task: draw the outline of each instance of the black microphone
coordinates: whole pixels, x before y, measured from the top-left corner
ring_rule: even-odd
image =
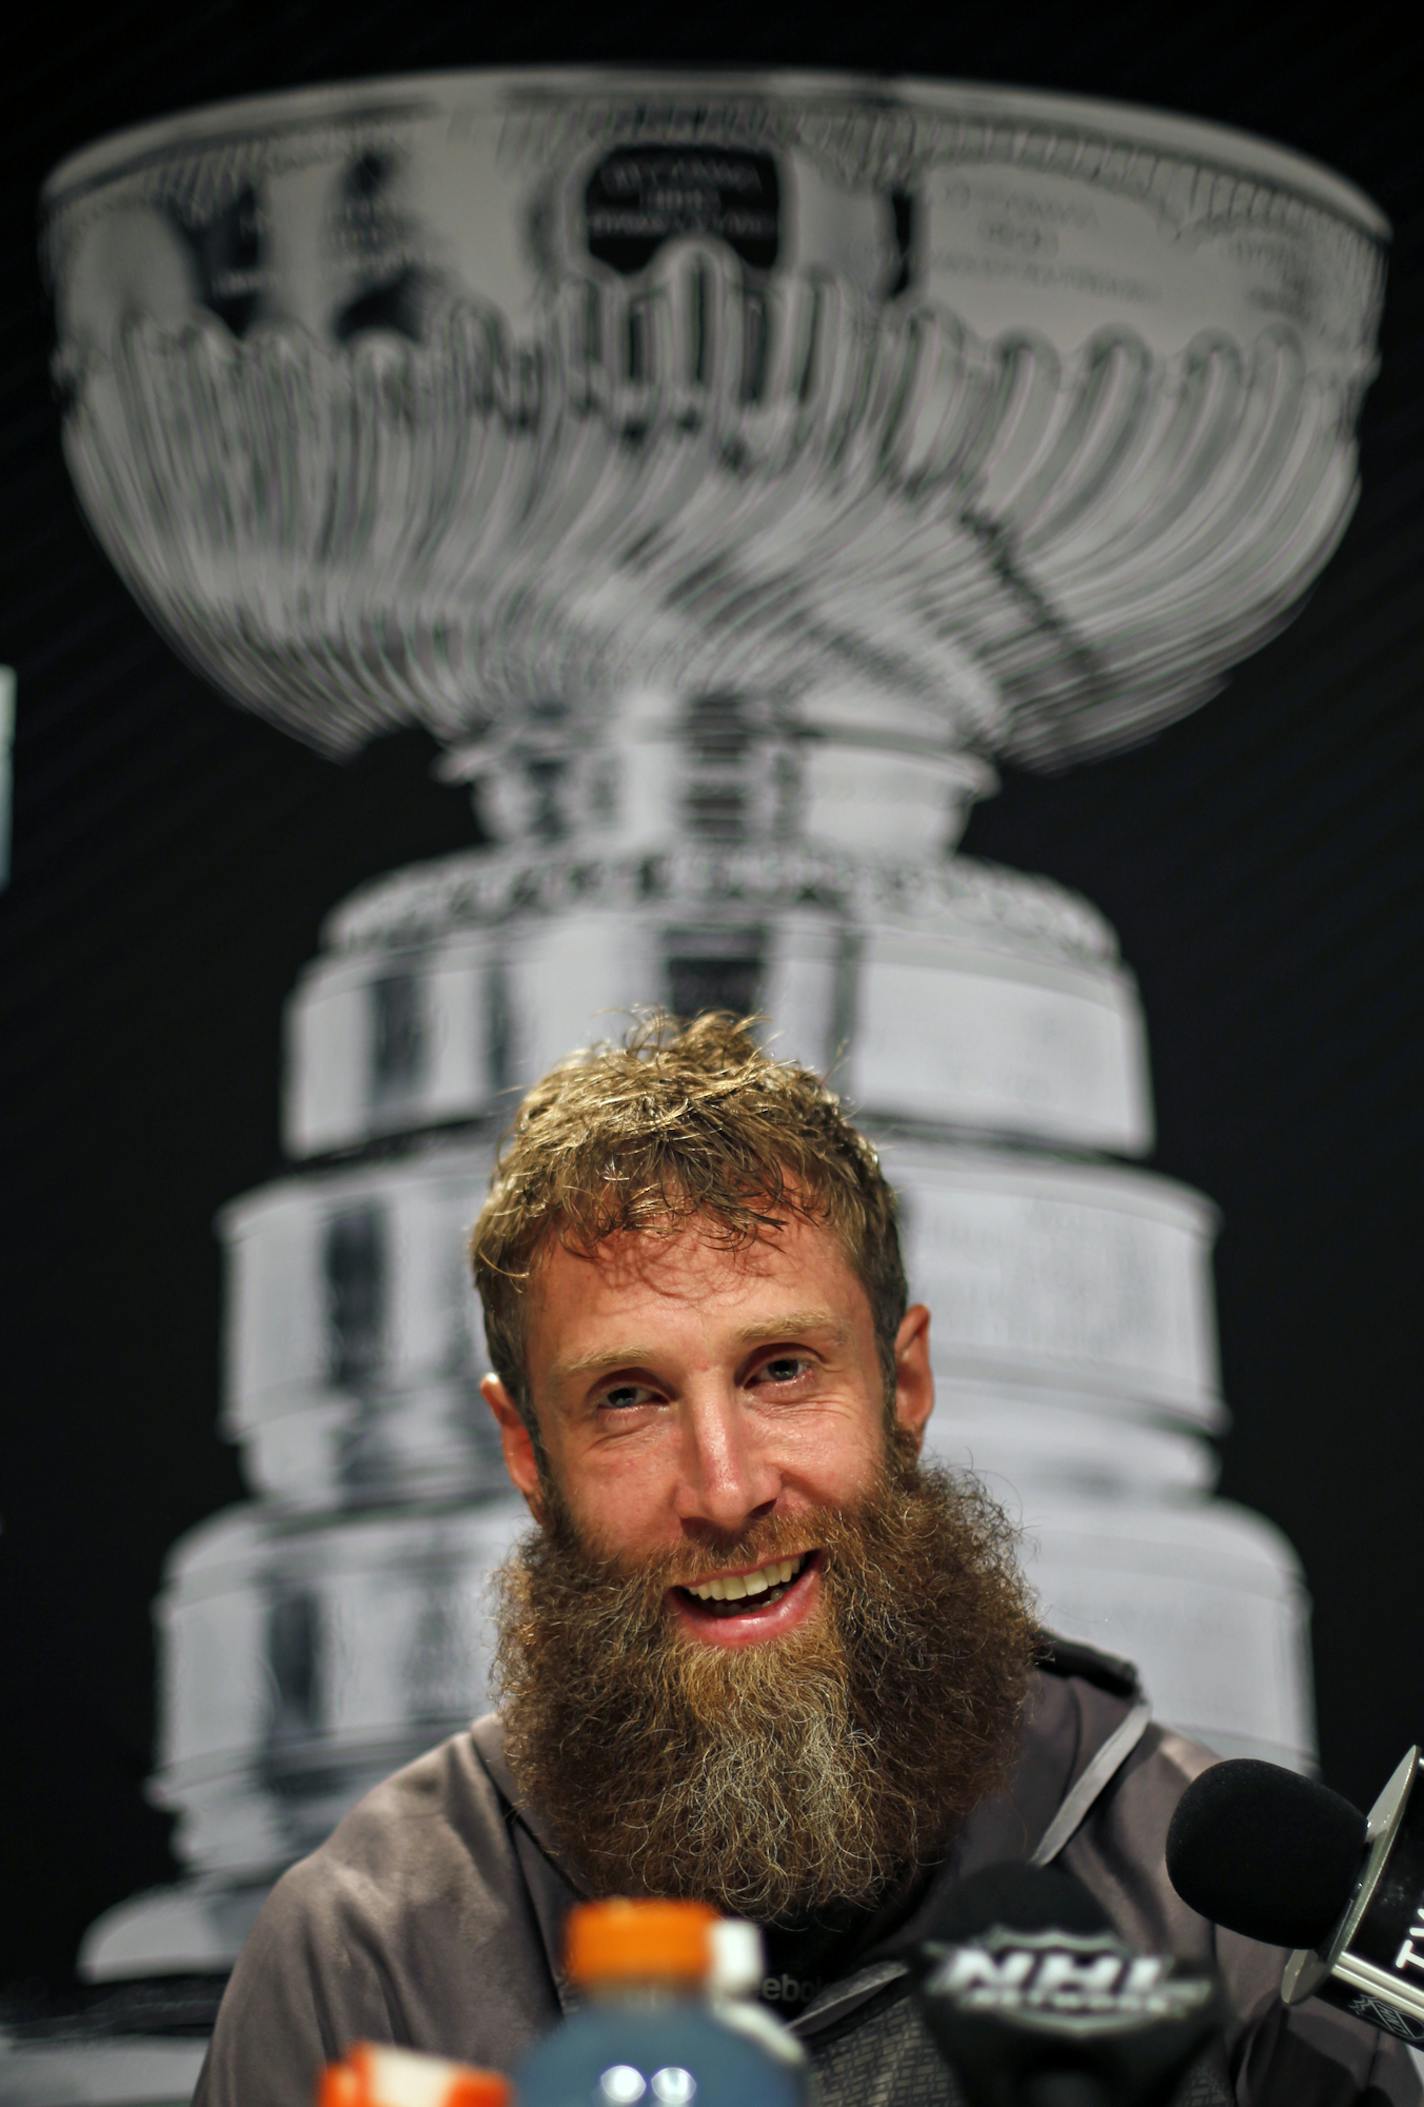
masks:
[[[1166,2102],[1215,2029],[1220,2009],[1215,1978],[1158,1956],[1137,1955],[1119,1938],[1099,1903],[1081,1884],[1059,1869],[1005,1863],[972,1876],[955,1889],[937,1935],[917,1949],[917,1998],[930,2032],[975,2107],[1156,2107]]]
[[[1315,1996],[1415,2045],[1424,2045],[1424,1793],[1414,1790],[1422,1759],[1417,1746],[1406,1755],[1367,1816],[1329,1788],[1254,1758],[1221,1762],[1200,1775],[1184,1793],[1168,1829],[1167,1870],[1178,1893],[1199,1914],[1248,1937],[1294,1949],[1284,1971],[1281,1994],[1288,2006]]]

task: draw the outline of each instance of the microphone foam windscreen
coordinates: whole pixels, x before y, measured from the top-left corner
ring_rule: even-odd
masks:
[[[1366,1819],[1351,1802],[1320,1784],[1262,1760],[1238,1759],[1219,1763],[1201,1774],[1185,1791],[1171,1821],[1166,1842],[1166,1868],[1179,1895],[1200,1915],[1249,1937],[1296,1950],[1323,1946],[1348,1904],[1366,1852]]]
[[[1063,1931],[1091,1935],[1115,1930],[1097,1899],[1078,1881],[1060,1869],[1010,1862],[987,1867],[963,1880],[951,1893],[944,1912],[935,1925],[935,1937],[951,1944],[969,1943],[998,1927],[1013,1932]]]

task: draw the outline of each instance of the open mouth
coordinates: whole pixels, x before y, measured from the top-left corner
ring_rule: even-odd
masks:
[[[819,1553],[812,1551],[769,1562],[747,1574],[715,1576],[706,1581],[674,1590],[698,1616],[719,1620],[762,1616],[774,1608],[801,1585],[819,1561]]]

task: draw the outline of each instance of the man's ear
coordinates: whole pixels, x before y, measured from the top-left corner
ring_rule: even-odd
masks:
[[[897,1333],[895,1344],[895,1417],[897,1425],[914,1436],[917,1447],[922,1443],[925,1426],[934,1405],[934,1383],[929,1350],[930,1313],[926,1305],[916,1304],[908,1309]]]
[[[506,1469],[513,1484],[523,1497],[535,1521],[542,1522],[540,1500],[540,1469],[532,1437],[524,1419],[506,1387],[496,1375],[489,1373],[480,1384],[481,1393],[497,1421]]]

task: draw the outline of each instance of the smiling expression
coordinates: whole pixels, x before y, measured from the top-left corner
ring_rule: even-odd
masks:
[[[529,1288],[527,1381],[552,1483],[583,1541],[633,1568],[656,1561],[669,1575],[666,1605],[690,1640],[727,1647],[759,1644],[798,1628],[817,1612],[823,1564],[816,1513],[863,1501],[877,1480],[886,1452],[885,1383],[867,1295],[830,1230],[795,1216],[748,1247],[718,1248],[694,1222],[670,1235],[615,1234],[585,1257],[552,1240],[539,1255]],[[909,1309],[895,1339],[894,1419],[918,1440],[933,1402],[926,1309]],[[481,1386],[499,1424],[509,1475],[539,1519],[543,1486],[531,1435],[503,1384],[492,1375]]]

